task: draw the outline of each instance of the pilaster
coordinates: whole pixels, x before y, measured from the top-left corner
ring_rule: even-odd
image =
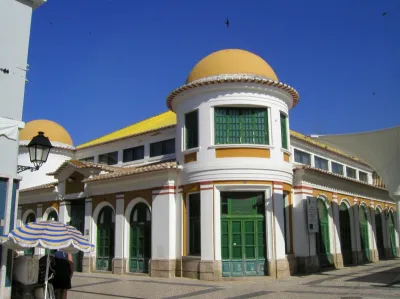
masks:
[[[85,201],[85,215],[84,230],[84,234],[87,239],[91,244],[93,241],[93,239],[91,235],[92,217],[92,199],[90,198],[86,198]],[[82,265],[82,272],[86,273],[90,273],[92,270],[92,260],[91,253],[84,253]],[[95,246],[98,244],[94,244]]]
[[[370,220],[371,227],[370,231],[371,231],[371,239],[370,243],[371,247],[371,258],[372,262],[378,262],[379,260],[379,255],[377,247],[376,238],[376,232],[375,213],[375,209],[374,211],[375,206],[373,202],[371,200],[371,204],[369,208],[368,208]]]
[[[124,273],[124,241],[125,243],[124,236],[124,194],[116,194],[116,207],[115,230],[115,242],[114,240],[115,247],[113,265],[113,273],[121,275]]]
[[[162,277],[166,278],[175,277],[176,261],[176,215],[175,186],[171,184],[157,189],[153,190],[152,201],[152,259],[150,265],[150,275],[154,277]]]
[[[339,207],[338,203],[337,194],[333,194],[332,199],[332,226],[334,245],[334,250],[333,257],[335,268],[339,269],[344,267],[343,266],[343,259],[341,251],[340,228],[339,211]]]
[[[71,203],[68,201],[61,201],[59,205],[59,222],[66,224],[69,224],[71,220],[70,216],[71,214]]]
[[[43,209],[42,204],[37,204],[36,217],[36,222],[39,222],[43,220]],[[34,255],[39,257],[44,255],[44,249],[36,248],[34,250]]]
[[[23,207],[19,206],[17,212],[17,218],[16,227],[18,227],[22,226],[23,222],[22,224],[22,208]]]
[[[355,198],[354,201],[353,209],[354,221],[354,228],[356,243],[356,252],[353,252],[353,261],[355,261],[357,265],[358,264],[362,264],[363,262],[363,258],[361,246],[360,224],[359,219],[359,206],[358,199]]]

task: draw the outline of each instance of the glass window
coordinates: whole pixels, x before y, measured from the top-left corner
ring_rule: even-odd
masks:
[[[359,172],[359,180],[367,183],[368,181],[368,174],[364,172],[360,171]]]
[[[346,167],[346,173],[347,177],[348,177],[356,179],[356,169],[350,168],[351,167]]]
[[[287,135],[288,137],[287,122],[287,116],[281,113],[280,115],[281,129],[281,130],[282,148],[287,149],[288,149],[288,140]]]
[[[152,157],[164,155],[171,154],[175,153],[175,139],[173,138],[174,139],[170,139],[157,142],[153,143],[150,144],[150,157]]]
[[[311,165],[311,155],[302,151],[295,149],[294,150],[295,162],[304,164],[309,165]]]
[[[335,162],[332,162],[331,164],[332,168],[332,172],[336,174],[343,175],[344,175],[343,167],[344,169],[343,165]]]
[[[127,162],[144,159],[144,147],[143,145],[141,146],[135,147],[123,150],[123,161],[124,163]]]
[[[90,157],[85,158],[79,160],[81,161],[88,162],[92,162],[93,164],[94,160],[94,156],[92,156]]]
[[[267,109],[247,108],[215,108],[215,144],[269,144],[268,123]]]
[[[112,152],[104,154],[99,155],[99,162],[100,164],[113,165],[118,163],[118,151],[114,151],[116,152]]]
[[[329,164],[328,160],[322,158],[317,156],[314,157],[315,167],[317,168],[328,171],[329,169],[328,162]]]
[[[200,210],[201,212],[200,201],[200,193],[190,194],[188,202],[189,202],[189,255],[201,255],[201,217]]]
[[[186,132],[185,130],[186,138],[186,149],[189,149],[198,147],[198,111],[196,110],[185,115],[185,126]]]

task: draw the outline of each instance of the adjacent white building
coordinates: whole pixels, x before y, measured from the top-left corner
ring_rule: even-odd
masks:
[[[373,169],[358,159],[289,129],[290,110],[300,101],[295,89],[281,82],[271,67],[260,57],[244,50],[228,49],[213,53],[199,61],[189,74],[184,85],[173,91],[167,98],[168,111],[76,147],[67,131],[58,124],[45,120],[31,121],[21,133],[19,163],[27,160],[26,143],[38,130],[44,131],[56,148],[50,155],[47,164],[34,174],[25,172],[19,195],[18,224],[52,218],[77,226],[96,246],[96,252],[87,256],[75,255],[76,269],[86,272],[108,271],[116,274],[131,273],[147,273],[155,277],[181,276],[215,281],[224,277],[257,276],[286,277],[297,272],[313,272],[325,267],[338,268],[397,256],[399,244],[394,212],[396,207],[387,190]],[[316,199],[318,215],[317,232],[310,232],[307,203],[310,198]]]

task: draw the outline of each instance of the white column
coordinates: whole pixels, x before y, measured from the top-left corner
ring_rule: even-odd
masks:
[[[295,256],[300,257],[306,257],[311,256],[316,254],[315,247],[315,238],[314,234],[309,234],[308,230],[307,207],[307,196],[312,196],[312,189],[304,186],[300,186],[295,188],[293,199],[293,246]],[[311,239],[314,239],[314,246],[311,246]]]
[[[275,247],[275,259],[280,260],[286,258],[285,248],[284,219],[284,207],[283,188],[283,184],[274,182],[273,197],[274,216],[273,221],[274,225]]]
[[[85,201],[85,211],[84,234],[88,241],[92,243],[93,241],[93,239],[91,235],[92,221],[92,199],[90,198],[86,198]],[[84,253],[85,258],[90,256],[90,253]],[[98,244],[94,244],[95,246]]]
[[[360,228],[359,215],[359,211],[358,200],[356,199],[354,199],[353,211],[354,219],[354,230],[356,242],[356,245],[357,257],[361,251],[361,241]],[[360,258],[358,256],[358,260],[357,263],[358,263]]]
[[[124,194],[117,194],[116,197],[116,206],[115,237],[115,252],[114,257],[118,259],[123,259],[124,255],[123,256],[124,240]]]
[[[396,236],[396,245],[398,249],[398,254],[400,254],[400,194],[396,194],[392,197],[394,197],[396,204],[396,214],[395,221],[396,221],[395,225],[397,233]],[[399,187],[399,193],[400,191],[400,185]]]
[[[176,258],[179,259],[182,257],[183,253],[183,190],[181,187],[177,190],[176,197]]]
[[[200,197],[201,211],[200,213],[201,217],[201,260],[210,261],[214,260],[214,238],[213,217],[214,219],[213,210],[213,187],[212,183],[203,182],[205,183],[201,183]]]
[[[43,220],[42,218],[43,216],[42,204],[38,204],[37,206],[36,217],[36,222],[39,222]],[[39,248],[35,248],[34,251],[34,255],[40,256],[44,255],[44,250]]]
[[[388,233],[387,222],[386,218],[387,212],[386,214],[387,208],[387,204],[386,204],[382,207],[381,218],[382,222],[383,238],[385,253],[385,259],[386,257],[386,251],[388,247],[389,249]]]
[[[368,212],[370,220],[370,230],[369,228],[370,234],[370,247],[372,250],[372,252],[371,257],[374,262],[379,260],[379,257],[377,249],[376,236],[376,229],[374,204],[375,203],[371,202],[371,206],[367,208],[369,212]]]
[[[59,205],[59,222],[66,224],[69,224],[71,220],[70,216],[71,214],[71,203],[67,201],[61,201]]]
[[[218,193],[215,188],[213,189],[214,195],[214,225],[214,245],[215,259],[216,261],[220,261],[222,260],[221,253],[221,210],[220,212],[221,206],[221,201],[220,194],[219,190]]]
[[[166,186],[161,189],[153,190],[152,203],[152,260],[170,260],[175,259],[176,255],[175,245],[176,243],[176,214],[174,186]]]
[[[16,227],[18,227],[22,226],[23,222],[22,224],[22,208],[20,205],[18,208],[17,214],[17,218]]]
[[[333,196],[333,203],[332,214],[333,212],[332,227],[333,237],[335,241],[334,244],[334,252],[337,254],[341,254],[341,249],[340,230],[340,226],[339,211],[339,207],[338,203],[337,196],[335,193]]]

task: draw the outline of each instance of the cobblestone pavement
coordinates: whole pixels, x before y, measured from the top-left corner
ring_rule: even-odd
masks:
[[[286,298],[307,299],[353,299],[400,298],[400,259],[391,261],[383,261],[377,264],[370,264],[330,271],[304,276],[294,276],[284,280],[275,280],[267,277],[243,278],[232,281],[206,282],[197,280],[181,278],[165,279],[150,278],[146,275],[134,275],[118,276],[107,274],[87,274],[75,273],[73,280],[73,289],[69,291],[68,299],[114,299],[118,298],[125,299],[162,298],[167,299],[188,298],[192,299],[211,298],[243,299],[248,298],[271,298],[282,299]]]

